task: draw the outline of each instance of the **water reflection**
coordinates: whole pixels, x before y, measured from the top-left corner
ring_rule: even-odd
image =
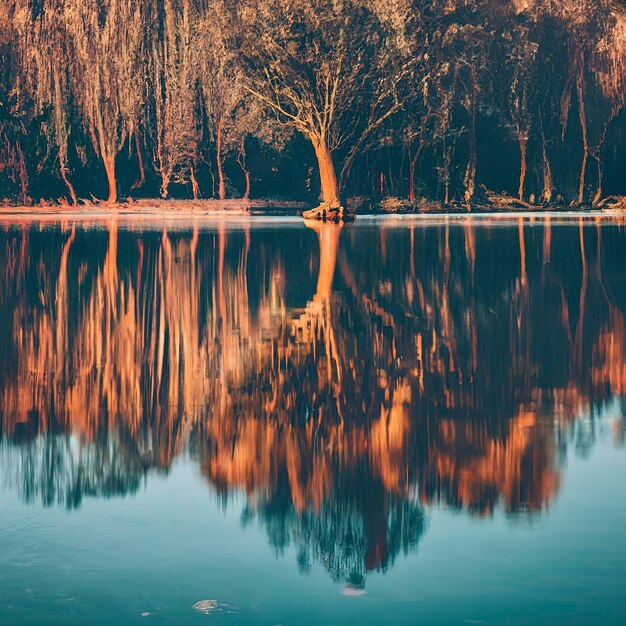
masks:
[[[583,453],[595,442],[598,411],[609,402],[622,401],[626,385],[625,272],[626,232],[619,226],[598,223],[558,226],[546,221],[516,227],[480,226],[471,221],[438,227],[334,226],[312,224],[306,229],[219,228],[187,232],[133,232],[111,224],[108,230],[8,228],[0,235],[0,437],[0,464],[6,482],[26,500],[77,508],[85,497],[109,497],[135,493],[149,471],[167,472],[178,456],[190,456],[224,503],[235,490],[247,494],[243,523],[261,523],[277,551],[295,544],[302,571],[317,561],[356,594],[369,571],[387,569],[399,555],[415,549],[425,528],[424,509],[433,503],[485,517],[501,506],[509,515],[539,514],[558,493],[568,447]],[[613,424],[616,444],[624,446],[624,419]]]

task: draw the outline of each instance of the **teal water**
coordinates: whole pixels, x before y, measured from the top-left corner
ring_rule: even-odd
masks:
[[[613,223],[530,224],[373,222],[312,230],[297,222],[269,224],[251,221],[173,230],[73,226],[11,226],[0,233],[0,417],[0,623],[7,624],[213,623],[218,624],[538,624],[618,624],[626,622],[626,490],[625,412],[626,368],[626,230]]]

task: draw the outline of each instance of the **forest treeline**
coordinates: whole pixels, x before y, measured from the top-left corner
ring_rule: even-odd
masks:
[[[116,202],[120,196],[207,197],[269,197],[331,201],[349,196],[400,197],[416,203],[426,200],[472,204],[489,188],[534,203],[597,204],[605,194],[626,194],[626,113],[626,19],[622,2],[607,0],[247,0],[0,0],[0,196],[25,204],[48,198],[72,203],[94,197]]]

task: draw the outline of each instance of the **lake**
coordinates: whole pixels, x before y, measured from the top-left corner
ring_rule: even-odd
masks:
[[[98,221],[2,222],[0,234],[0,624],[151,624],[621,624],[626,623],[626,224],[601,218],[364,218],[344,227],[305,223],[298,218],[239,217],[189,222],[141,222],[123,218]]]

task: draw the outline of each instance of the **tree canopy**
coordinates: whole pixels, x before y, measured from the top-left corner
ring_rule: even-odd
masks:
[[[464,202],[469,208],[488,187],[528,202],[598,203],[605,194],[623,194],[626,70],[626,13],[623,3],[613,0],[513,0],[481,2],[474,0],[241,0],[88,0],[0,0],[0,196],[22,201],[64,197],[73,203],[92,194],[115,202],[119,195],[194,197],[262,196],[331,201],[349,196],[402,197],[415,201]]]

